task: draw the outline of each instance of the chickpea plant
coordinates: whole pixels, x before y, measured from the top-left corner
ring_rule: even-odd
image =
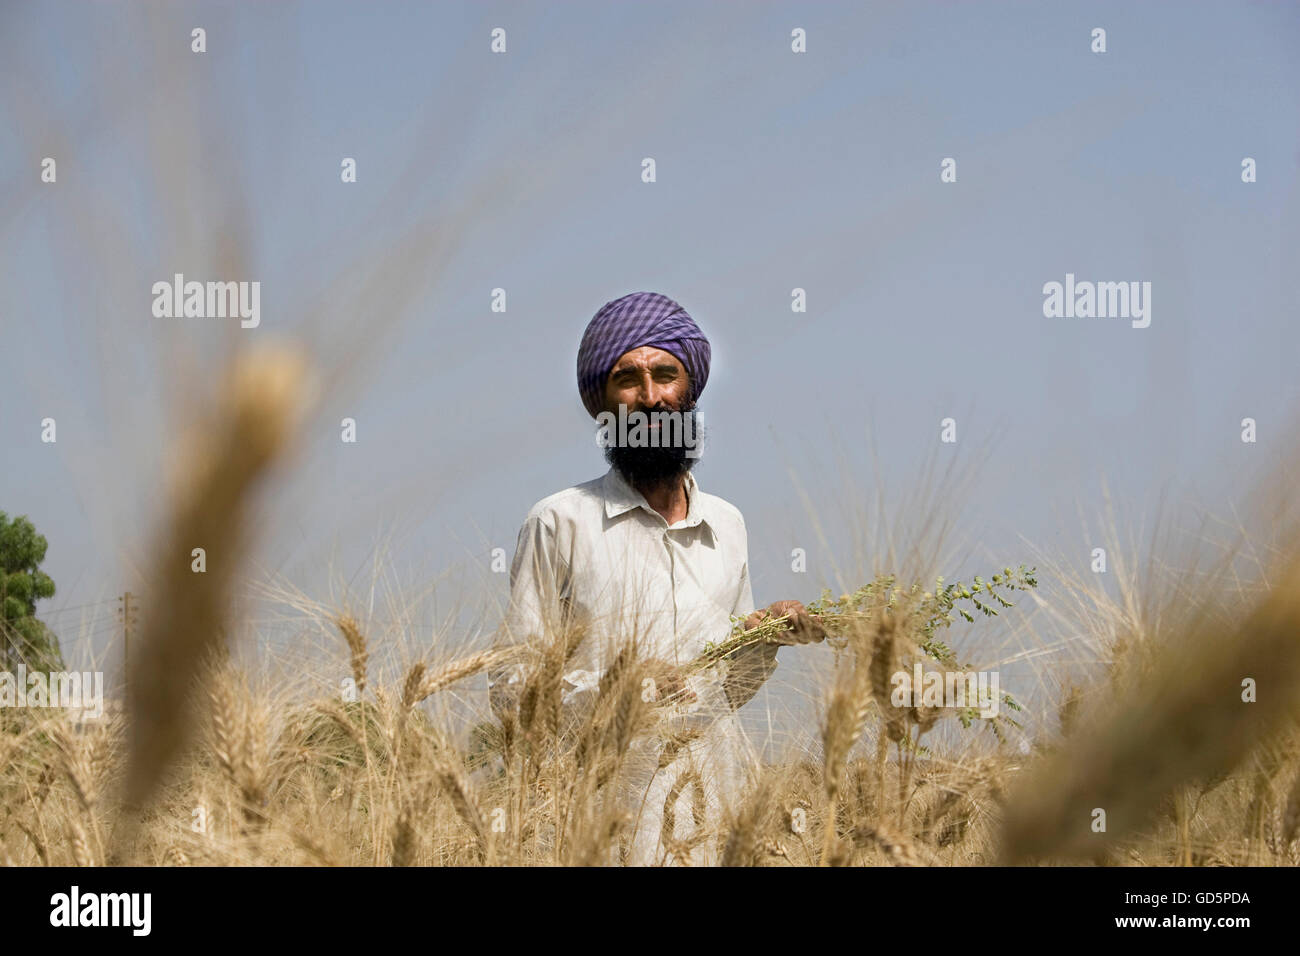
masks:
[[[828,632],[827,643],[839,653],[849,645],[845,632],[852,623],[870,620],[881,607],[896,608],[901,597],[908,597],[917,644],[927,656],[948,669],[965,670],[950,646],[939,637],[939,632],[952,626],[959,617],[969,623],[976,621],[972,611],[991,618],[1016,605],[1004,596],[1004,592],[1025,591],[1038,586],[1035,569],[1021,565],[1014,571],[1008,566],[986,580],[978,574],[968,583],[960,581],[946,583],[943,576],[937,577],[934,590],[923,590],[923,584],[915,583],[905,590],[894,575],[883,575],[835,601],[829,589],[823,590],[821,598],[807,606],[807,610]],[[752,629],[744,630],[744,618],[733,616],[731,637],[720,643],[707,645],[694,666],[703,669],[727,658],[743,647],[774,641],[776,635],[789,629],[789,616],[768,618]],[[965,707],[956,714],[966,729],[978,718],[986,720],[999,740],[1004,739],[1000,719],[1018,728],[1020,724],[1008,717],[981,718],[977,707]],[[1013,711],[1023,710],[1010,694],[1003,694],[1000,701]]]

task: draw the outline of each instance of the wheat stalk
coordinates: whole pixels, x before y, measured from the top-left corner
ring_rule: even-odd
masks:
[[[1214,624],[1213,616],[1198,607],[1183,632],[1161,634],[1150,679],[1127,689],[1114,708],[1096,720],[1090,734],[1078,734],[1072,747],[1046,760],[1017,789],[1008,808],[1002,845],[1005,862],[1095,855],[1098,849],[1143,825],[1164,796],[1177,787],[1237,767],[1255,741],[1269,739],[1300,710],[1300,646],[1294,638],[1300,627],[1300,560],[1293,560],[1278,578],[1275,585],[1226,635]],[[1251,676],[1268,688],[1253,704],[1242,700],[1242,681]],[[1107,835],[1101,839],[1091,826],[1096,808],[1106,812]]]
[[[336,621],[337,627],[344,638],[350,653],[350,666],[358,695],[363,694],[366,686],[367,676],[367,664],[369,656],[366,640],[357,621],[351,615],[343,614]]]
[[[158,783],[189,734],[191,719],[187,696],[203,662],[222,641],[227,605],[246,544],[245,524],[254,485],[284,453],[304,405],[307,388],[307,365],[301,353],[284,347],[262,346],[245,352],[234,362],[204,437],[192,436],[184,473],[175,481],[167,529],[161,537],[151,581],[157,598],[143,616],[144,626],[128,679],[129,754],[125,785],[126,816],[114,837],[115,859],[132,854],[138,813],[154,796]],[[204,570],[197,571],[193,551],[201,547],[205,556]]]
[[[511,657],[514,652],[508,649],[495,649],[476,653],[445,665],[437,670],[427,674],[420,680],[412,694],[413,704],[417,704],[437,692],[457,682],[482,671]]]

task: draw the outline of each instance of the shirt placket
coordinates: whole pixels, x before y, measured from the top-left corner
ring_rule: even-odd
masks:
[[[669,565],[671,592],[673,607],[673,639],[675,645],[679,637],[678,626],[678,580],[677,557],[671,530],[666,527],[663,531],[663,540],[669,556]]]

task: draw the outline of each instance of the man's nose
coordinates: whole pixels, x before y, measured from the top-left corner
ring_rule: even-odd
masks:
[[[641,409],[648,411],[655,409],[663,399],[664,393],[663,386],[654,382],[652,376],[648,373],[642,377],[639,387],[637,396]]]

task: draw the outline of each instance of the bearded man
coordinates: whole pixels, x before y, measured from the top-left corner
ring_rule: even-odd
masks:
[[[583,336],[577,358],[577,384],[585,409],[597,420],[634,420],[638,412],[654,421],[641,435],[661,433],[662,441],[605,441],[609,470],[602,476],[544,498],[530,510],[520,532],[511,571],[511,601],[503,627],[512,643],[526,642],[575,626],[583,636],[563,668],[561,698],[565,715],[578,722],[597,694],[603,672],[630,642],[647,663],[656,702],[674,707],[676,727],[691,731],[660,759],[664,741],[638,743],[642,771],[631,773],[633,823],[622,860],[629,864],[714,863],[721,804],[740,795],[754,758],[736,713],[776,668],[777,643],[754,644],[734,654],[724,664],[703,670],[690,667],[708,645],[728,639],[733,615],[752,628],[769,615],[790,617],[790,628],[776,638],[785,645],[821,641],[826,634],[798,601],[778,601],[756,612],[751,591],[745,522],[739,510],[723,499],[703,492],[690,471],[698,458],[696,405],[710,374],[711,348],[701,329],[678,303],[659,293],[636,292],[607,303],[594,315]],[[514,716],[525,672],[518,662],[489,672],[491,704],[498,717]],[[676,419],[671,437],[663,426]],[[673,831],[664,826],[666,807]]]

